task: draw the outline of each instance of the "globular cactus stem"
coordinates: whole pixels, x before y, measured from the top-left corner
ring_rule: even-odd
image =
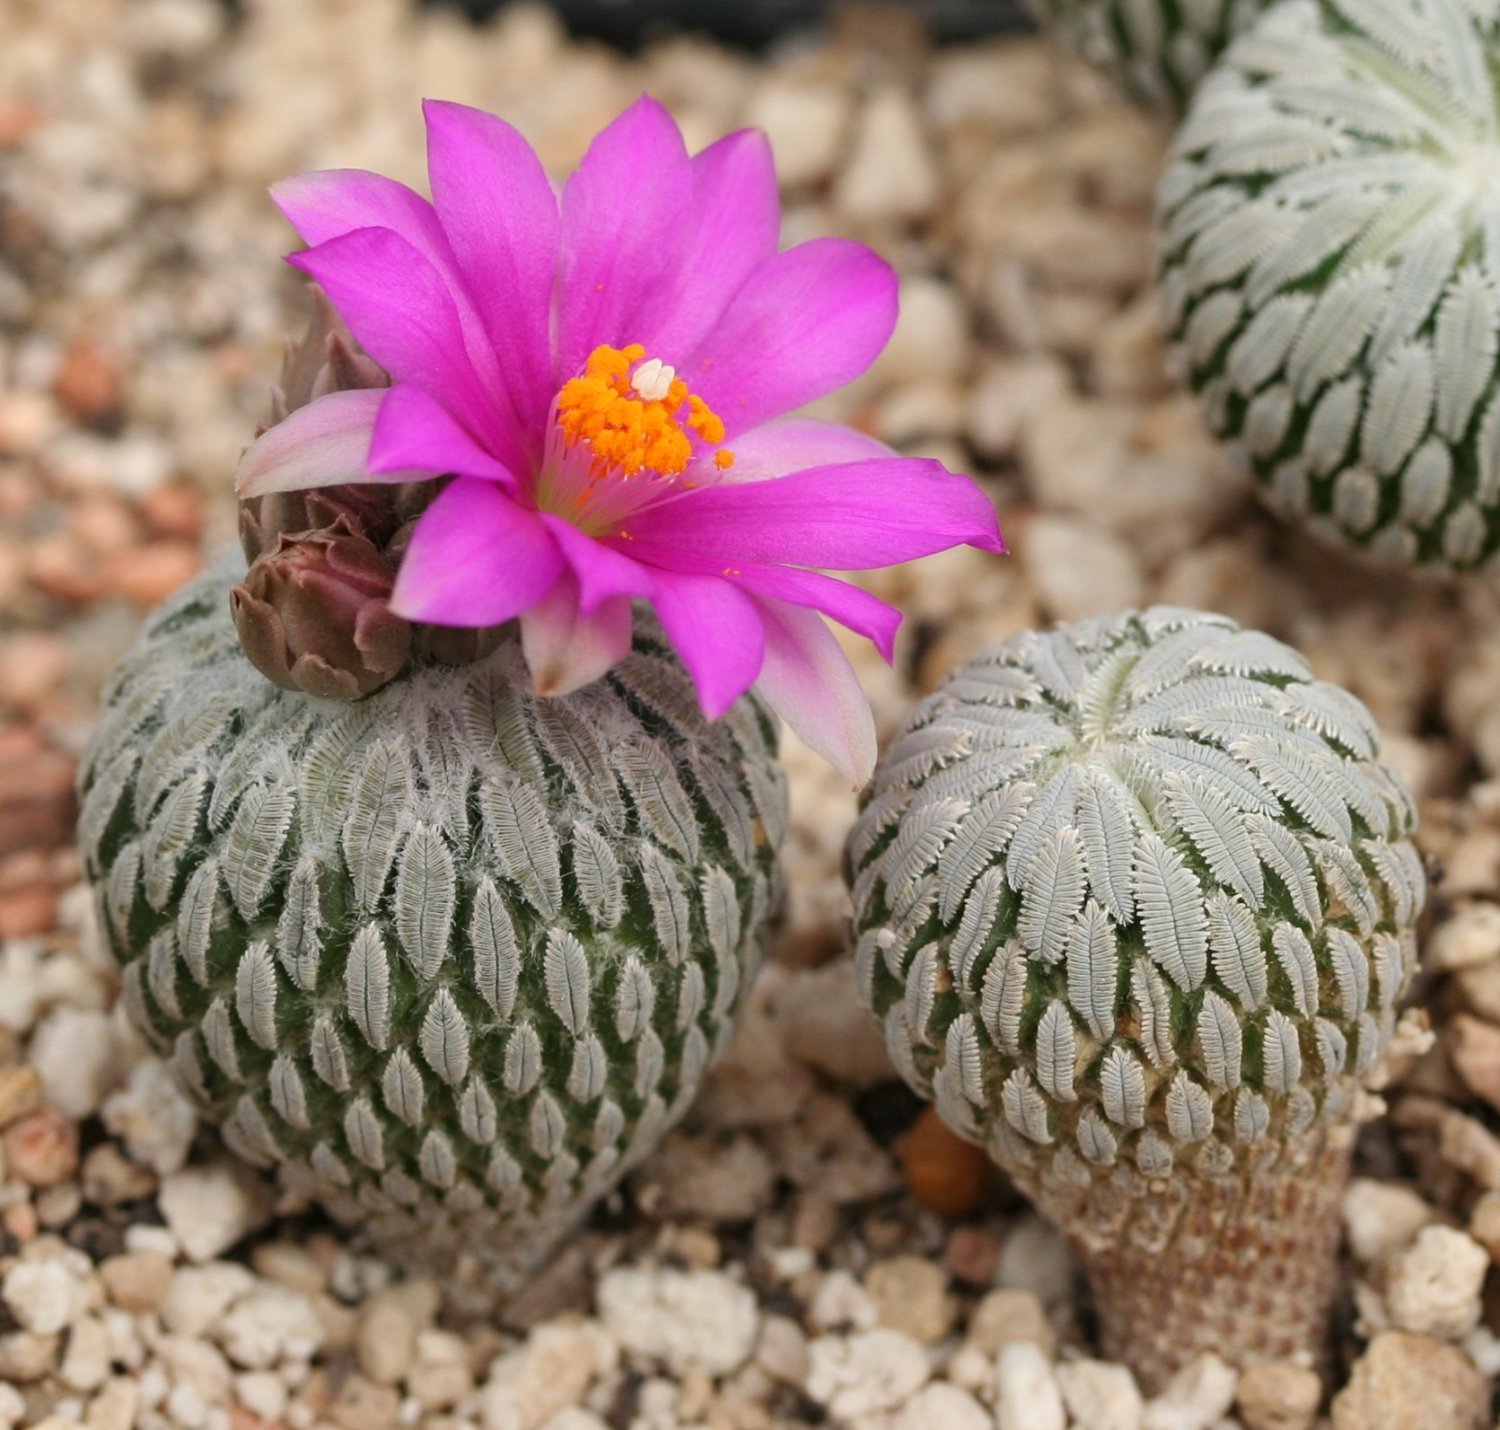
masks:
[[[1075,1243],[1093,1286],[1105,1349],[1154,1387],[1203,1349],[1237,1362],[1320,1351],[1337,1285],[1338,1212],[1364,1080],[1381,1064],[1414,962],[1413,924],[1425,896],[1409,794],[1380,758],[1374,722],[1355,698],[1315,679],[1294,650],[1219,616],[1157,608],[1016,639],[958,669],[915,713],[878,768],[847,850],[858,981],[904,1077],[962,1134],[980,1143]]]

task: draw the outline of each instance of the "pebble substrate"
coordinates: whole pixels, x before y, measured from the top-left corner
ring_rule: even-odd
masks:
[[[0,9],[0,1424],[102,1430],[573,1430],[834,1425],[874,1430],[1246,1430],[1489,1425],[1500,1338],[1500,910],[1500,593],[1368,573],[1275,524],[1257,509],[1164,367],[1150,277],[1150,205],[1166,136],[1089,74],[1027,38],[935,51],[889,11],[852,12],[827,35],[755,62],[692,39],[667,40],[633,60],[566,38],[546,11],[522,5],[484,28],[394,0],[244,0],[236,17],[212,0],[19,0]],[[224,1155],[112,1010],[116,992],[71,849],[71,774],[105,673],[147,609],[232,538],[229,473],[264,404],[282,333],[302,321],[297,282],[274,261],[292,239],[262,194],[269,180],[310,167],[361,165],[421,183],[420,96],[439,95],[500,110],[566,170],[594,131],[645,87],[672,105],[695,147],[748,120],[771,131],[785,184],[788,241],[835,230],[872,241],[904,272],[904,319],[878,367],[827,411],[981,476],[1003,510],[1014,559],[959,552],[870,580],[910,612],[894,671],[856,651],[885,730],[958,659],[1026,627],[1156,601],[1216,609],[1289,640],[1369,704],[1419,795],[1436,894],[1419,994],[1437,1038],[1411,1033],[1346,1205],[1348,1291],[1338,1384],[1320,1401],[1315,1377],[1291,1363],[1237,1374],[1210,1357],[1144,1405],[1126,1369],[1090,1357],[1091,1313],[1060,1238],[914,1112],[860,1010],[840,947],[838,853],[855,801],[836,776],[790,741],[792,916],[731,1054],[682,1129],[501,1321],[449,1321],[431,1283],[401,1282]]]

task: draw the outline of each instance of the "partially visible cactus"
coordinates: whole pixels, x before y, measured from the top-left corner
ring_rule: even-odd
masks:
[[[1396,561],[1456,570],[1492,566],[1500,545],[1500,413],[1495,364],[1500,345],[1500,193],[1492,179],[1500,163],[1496,76],[1500,43],[1495,7],[1456,0],[1395,0],[1380,5],[1284,0],[1231,47],[1200,91],[1174,146],[1161,192],[1162,266],[1168,325],[1193,384],[1204,393],[1210,425],[1244,457],[1273,506],[1324,533]]]
[[[1255,20],[1271,0],[1124,0],[1029,0],[1039,19],[1073,50],[1145,103],[1175,113],[1185,108],[1201,78],[1231,39]]]
[[[564,699],[533,697],[513,630],[481,665],[418,668],[354,705],[319,700],[269,684],[244,658],[230,620],[224,569],[189,586],[155,615],[112,679],[82,777],[81,841],[131,1015],[236,1151],[312,1190],[342,1216],[360,1219],[383,1248],[461,1284],[513,1285],[683,1113],[706,1069],[724,1048],[779,892],[776,856],[785,823],[785,781],[774,759],[774,722],[748,697],[714,724],[701,717],[687,672],[650,633],[609,676]]]
[[[953,673],[883,756],[847,850],[858,981],[903,1075],[960,1133],[981,1143],[1076,1243],[1092,1280],[1106,1348],[1153,1386],[1202,1348],[1243,1360],[1318,1349],[1337,1282],[1338,1204],[1347,1173],[1359,1082],[1381,1063],[1414,962],[1413,924],[1424,898],[1423,871],[1409,838],[1415,814],[1401,779],[1379,760],[1374,722],[1355,698],[1314,678],[1294,650],[1218,616],[1158,608],[1013,640]]]

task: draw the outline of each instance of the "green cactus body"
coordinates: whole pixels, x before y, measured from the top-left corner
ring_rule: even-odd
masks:
[[[227,570],[198,580],[157,612],[114,676],[82,776],[81,840],[131,1016],[234,1149],[365,1225],[379,1245],[431,1269],[467,1252],[479,1280],[508,1289],[678,1118],[726,1041],[780,892],[776,856],[786,821],[772,721],[749,699],[712,725],[699,714],[690,679],[650,634],[611,675],[566,699],[532,697],[515,636],[473,667],[423,666],[351,705],[277,689],[247,662],[230,623]]]
[[[1492,566],[1500,546],[1500,404],[1495,377],[1500,338],[1500,194],[1492,180],[1500,161],[1495,74],[1500,55],[1494,0],[1397,0],[1379,5],[1286,0],[1231,47],[1200,92],[1177,139],[1161,191],[1162,269],[1169,328],[1192,383],[1204,394],[1210,424],[1245,461],[1274,508],[1385,559],[1455,571]]]
[[[1381,1061],[1414,960],[1413,928],[1425,887],[1412,843],[1413,806],[1399,778],[1379,762],[1375,726],[1359,701],[1313,678],[1302,658],[1281,643],[1216,616],[1157,608],[1015,639],[956,671],[884,754],[848,847],[858,981],[904,1077],[962,1134],[979,1142],[1075,1239],[1096,1283],[1107,1343],[1153,1383],[1200,1348],[1299,1349],[1318,1310],[1295,1302],[1332,1294],[1337,1208],[1359,1079]],[[1182,1300],[1169,1304],[1170,1261],[1275,1233],[1291,1325],[1228,1328],[1204,1299],[1203,1266],[1181,1268]],[[1292,1197],[1268,1232],[1266,1192]],[[1254,1265],[1214,1269],[1212,1275],[1254,1280]],[[1256,1307],[1256,1298],[1227,1287],[1225,1304]]]
[[[1074,52],[1120,83],[1140,100],[1156,107],[1178,112],[1186,106],[1202,76],[1233,37],[1255,20],[1270,0],[1031,0],[1032,9]]]

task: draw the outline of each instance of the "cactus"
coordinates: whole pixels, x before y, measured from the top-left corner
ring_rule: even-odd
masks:
[[[918,710],[882,759],[847,848],[857,979],[901,1073],[959,1133],[978,1142],[1073,1240],[1091,1276],[1106,1349],[1153,1386],[1203,1348],[1241,1361],[1317,1348],[1336,1286],[1337,1210],[1359,1104],[1359,1083],[1380,1065],[1414,961],[1413,925],[1424,896],[1423,870],[1410,842],[1415,813],[1401,779],[1379,760],[1375,726],[1358,700],[1314,678],[1294,650],[1219,616],[1159,608],[1019,637],[958,669]]]
[[[248,663],[230,621],[228,565],[189,586],[156,614],[114,675],[83,771],[80,836],[131,1016],[235,1151],[313,1192],[392,1254],[466,1285],[508,1288],[680,1117],[707,1067],[724,1048],[779,892],[776,863],[786,810],[772,722],[752,697],[714,724],[701,717],[689,677],[650,630],[611,675],[566,699],[532,696],[513,626],[487,660],[461,668],[421,665],[362,701],[344,704],[274,687]]]
[[[1210,424],[1246,463],[1274,508],[1382,558],[1452,571],[1490,566],[1500,548],[1500,405],[1495,378],[1500,335],[1500,203],[1489,177],[1500,158],[1495,72],[1500,60],[1494,5],[1467,5],[1461,0],[1397,0],[1377,6],[1289,0],[1274,7],[1231,47],[1202,87],[1176,140],[1161,192],[1162,264],[1168,326],[1192,383],[1204,394]]]
[[[1124,86],[1131,94],[1152,107],[1178,113],[1186,107],[1198,82],[1231,39],[1256,19],[1270,0],[1202,0],[1190,5],[1177,0],[1030,0],[1038,19],[1081,57]]]

